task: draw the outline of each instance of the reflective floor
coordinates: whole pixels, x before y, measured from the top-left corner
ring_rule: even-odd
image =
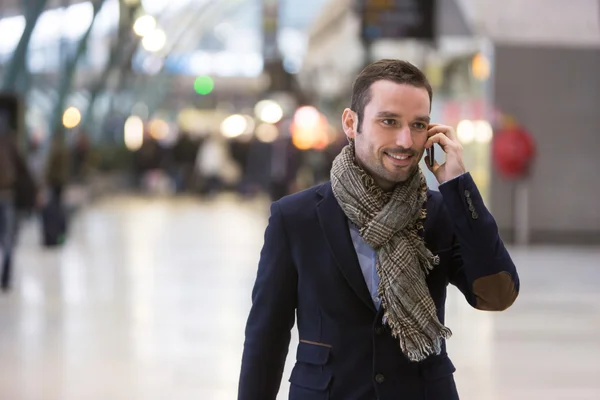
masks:
[[[244,203],[232,197],[206,203],[191,199],[176,200],[121,197],[100,202],[79,212],[73,223],[70,241],[63,249],[50,251],[39,247],[38,224],[26,224],[22,237],[14,291],[0,298],[0,400],[140,400],[235,399],[245,321],[268,211],[266,202]],[[457,368],[456,378],[463,400],[600,400],[600,248],[543,247],[512,251],[521,273],[522,295],[508,312],[492,314],[472,310],[458,292],[452,288],[448,300],[447,323],[455,332],[447,347]],[[293,350],[284,375],[280,399],[286,398],[288,375],[293,362]],[[296,347],[297,336],[293,334],[292,349]]]

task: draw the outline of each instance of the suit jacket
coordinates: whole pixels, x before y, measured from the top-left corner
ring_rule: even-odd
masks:
[[[388,327],[382,324],[382,311],[376,310],[365,283],[347,225],[347,218],[336,200],[329,182],[273,202],[252,296],[252,306],[247,323],[238,396],[238,400],[274,400],[279,389],[293,325],[296,317],[300,341],[297,348],[296,363],[290,378],[289,400],[418,400],[456,400],[458,396],[453,377],[454,367],[447,355],[445,345],[441,354],[432,356],[421,362],[410,362],[402,353],[397,339],[393,338]],[[506,309],[515,301],[520,286],[517,271],[498,234],[496,223],[486,207],[470,174],[465,174],[440,186],[440,192],[428,191],[425,241],[429,249],[440,257],[440,262],[427,277],[427,284],[436,306],[439,320],[444,323],[446,288],[449,283],[457,286],[471,305],[479,310],[500,311]]]

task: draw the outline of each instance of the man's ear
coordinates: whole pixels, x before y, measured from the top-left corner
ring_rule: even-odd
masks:
[[[342,124],[344,132],[348,138],[354,139],[358,131],[358,117],[356,113],[350,109],[346,108],[343,113],[342,118]]]

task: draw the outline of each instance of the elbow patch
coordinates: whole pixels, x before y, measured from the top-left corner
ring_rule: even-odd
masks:
[[[476,298],[475,308],[480,310],[489,311],[502,311],[508,309],[514,302],[518,296],[518,292],[516,288],[515,283],[510,273],[504,271],[499,273],[476,279],[473,283],[473,293]]]

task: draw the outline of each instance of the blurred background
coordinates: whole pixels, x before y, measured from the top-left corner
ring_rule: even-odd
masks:
[[[472,310],[454,287],[449,289],[447,324],[455,332],[448,344],[462,398],[469,400],[600,399],[600,207],[600,159],[600,2],[596,0],[395,0],[0,0],[0,259],[2,263],[0,315],[0,398],[9,400],[168,399],[235,399],[245,324],[270,202],[327,180],[332,161],[346,142],[340,125],[342,109],[349,106],[353,79],[367,63],[383,58],[407,59],[425,71],[434,88],[432,121],[453,126],[464,147],[466,163],[495,218],[521,274],[521,296],[513,307],[500,315]],[[294,332],[279,399],[287,398],[287,383],[298,339]],[[431,189],[438,188],[434,178],[426,172]]]

